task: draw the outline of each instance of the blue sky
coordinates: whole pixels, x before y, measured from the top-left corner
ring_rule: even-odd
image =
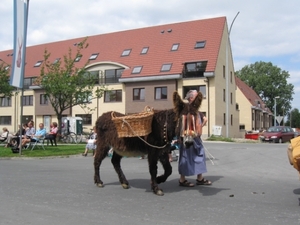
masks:
[[[226,15],[229,27],[238,11],[240,12],[233,25],[230,36],[234,60],[235,70],[238,70],[247,65],[260,61],[270,62],[281,69],[289,72],[290,76],[288,82],[294,84],[294,93],[291,107],[300,109],[300,48],[299,42],[300,30],[300,0],[290,0],[284,3],[278,0],[254,0],[250,1],[232,0],[185,0],[129,0],[125,1],[115,0],[89,0],[85,1],[79,0],[66,1],[60,0],[30,0],[29,7],[27,46],[105,33],[178,22],[224,16]],[[1,22],[0,37],[0,51],[13,49],[13,0],[2,0],[0,7]]]

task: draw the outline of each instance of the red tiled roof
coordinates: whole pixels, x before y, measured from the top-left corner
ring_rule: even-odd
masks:
[[[208,61],[206,71],[215,71],[216,64],[219,52],[222,37],[226,21],[226,17],[215,18],[177,23],[130,30],[92,36],[88,37],[87,42],[90,46],[82,51],[83,56],[76,66],[81,67],[89,58],[94,53],[99,53],[97,60],[91,60],[90,65],[98,62],[109,61],[125,65],[130,68],[124,71],[122,77],[136,77],[175,74],[181,74],[184,62],[201,61]],[[50,61],[54,61],[57,58],[61,58],[68,53],[69,48],[73,49],[73,54],[76,55],[76,47],[73,45],[83,40],[84,37],[73,39],[50,43],[27,47],[26,52],[26,56],[25,77],[34,77],[40,75],[40,67],[34,67],[37,61],[43,60],[43,55],[46,48],[51,54]],[[9,63],[12,58],[6,55],[12,53],[12,50],[0,52],[0,58]],[[170,71],[164,73],[160,72],[162,65],[168,63],[172,63],[172,67]],[[134,66],[143,66],[141,73],[132,75],[131,72]],[[194,48],[197,41],[206,41],[205,48],[199,49]],[[121,54],[125,49],[132,49],[129,56],[122,57]],[[172,45],[179,42],[179,47],[178,51],[171,51]],[[148,53],[144,55],[139,54],[144,47],[149,47]],[[167,31],[171,29],[171,33]]]
[[[268,108],[267,110],[265,104],[262,100],[257,94],[255,91],[239,78],[237,77],[235,77],[235,81],[237,86],[241,91],[244,95],[246,99],[250,102],[252,106],[257,107],[259,107],[258,105],[258,101],[260,102],[260,108],[261,108],[266,111],[270,112],[270,111]]]

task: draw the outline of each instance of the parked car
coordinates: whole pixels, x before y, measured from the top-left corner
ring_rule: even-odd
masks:
[[[294,130],[293,132],[292,128],[285,126],[273,126],[269,128],[264,132],[262,137],[261,138],[262,141],[266,142],[281,143],[290,141],[295,135]]]

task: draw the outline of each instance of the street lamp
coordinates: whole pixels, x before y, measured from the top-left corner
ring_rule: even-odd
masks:
[[[280,98],[281,97],[277,96],[274,98],[275,102],[274,113],[274,126],[276,126],[276,99]]]
[[[230,28],[228,32],[228,36],[226,44],[226,67],[225,65],[226,71],[226,136],[228,139],[229,135],[229,69],[228,54],[230,38],[230,34],[233,24],[239,13],[239,11],[234,18],[230,26]]]
[[[283,105],[282,107],[283,113],[282,117],[283,115],[282,124],[284,127],[284,118],[285,116],[284,111],[285,107]]]

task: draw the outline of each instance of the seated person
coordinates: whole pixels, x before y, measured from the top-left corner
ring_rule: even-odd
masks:
[[[97,135],[96,131],[96,127],[94,125],[93,130],[93,132],[92,133],[87,141],[86,147],[85,150],[85,152],[81,155],[86,156],[87,156],[88,152],[88,150],[93,150],[93,156],[95,153],[96,145]]]
[[[58,126],[57,128],[58,124],[55,122],[53,122],[50,126],[50,132],[48,133],[47,134],[45,138],[45,139],[50,140],[52,147],[53,145],[53,139],[56,146],[56,141],[55,141],[58,130]]]
[[[39,124],[39,128],[36,132],[32,134],[33,130],[34,132],[35,130],[32,126],[33,123],[29,121],[28,126],[29,127],[25,134],[25,138],[22,139],[21,147],[24,147],[27,143],[34,142],[38,141],[40,137],[45,137],[46,133],[46,131],[44,127],[44,124],[42,123]]]
[[[0,137],[1,142],[2,141],[5,141],[7,139],[9,132],[7,128],[5,127],[1,130],[3,131]]]
[[[20,124],[19,126],[19,130],[14,134],[10,136],[10,135],[8,136],[7,141],[7,145],[4,147],[10,147],[15,145],[18,146],[20,142]],[[21,133],[22,136],[25,135],[25,131],[27,127],[27,124],[23,124],[23,127]]]

